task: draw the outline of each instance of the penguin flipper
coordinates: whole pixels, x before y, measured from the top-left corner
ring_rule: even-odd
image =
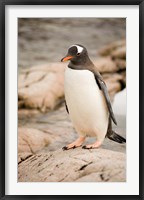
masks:
[[[99,87],[102,91],[106,100],[106,102],[110,115],[111,118],[116,125],[117,125],[117,122],[114,115],[112,108],[110,99],[106,85],[101,76],[98,72],[94,72],[94,75],[97,83]]]
[[[69,111],[67,106],[66,101],[64,101],[65,103],[66,110],[69,115]]]
[[[114,131],[112,129],[111,119],[109,116],[109,123],[107,132],[106,137],[109,138],[109,139],[119,143],[126,143],[126,139],[119,135]]]

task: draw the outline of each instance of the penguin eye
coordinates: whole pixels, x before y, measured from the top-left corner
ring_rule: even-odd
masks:
[[[79,54],[81,53],[77,53],[77,56],[81,55]]]

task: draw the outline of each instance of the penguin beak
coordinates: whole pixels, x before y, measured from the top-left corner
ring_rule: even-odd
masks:
[[[67,55],[68,56],[66,56],[60,60],[62,61],[60,62],[64,62],[72,59],[74,57],[72,56]]]

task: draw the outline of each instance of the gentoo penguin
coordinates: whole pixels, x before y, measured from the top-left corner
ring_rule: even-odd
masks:
[[[84,146],[82,147],[85,149],[91,149],[98,148],[103,142],[105,137],[109,137],[108,138],[119,143],[125,143],[126,139],[116,133],[112,129],[112,120],[117,126],[117,124],[112,108],[109,96],[106,85],[96,67],[89,58],[88,53],[85,47],[81,45],[77,44],[69,47],[67,55],[61,59],[62,62],[66,61],[70,61],[65,71],[65,78],[64,85],[66,105],[66,109],[69,114],[74,127],[79,135],[79,138],[74,142],[63,147],[63,151],[81,146],[87,136],[96,137],[96,143]]]

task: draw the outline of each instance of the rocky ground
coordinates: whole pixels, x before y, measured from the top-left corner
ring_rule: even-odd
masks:
[[[18,135],[18,152],[19,156],[18,173],[18,181],[72,181],[111,181],[116,181],[120,182],[126,180],[125,174],[126,170],[125,165],[126,144],[121,145],[107,139],[106,138],[102,146],[99,150],[84,150],[80,148],[72,150],[66,152],[61,150],[63,146],[77,138],[77,134],[74,130],[64,105],[64,91],[63,89],[65,65],[58,62],[59,58],[63,57],[68,46],[77,41],[88,46],[94,62],[101,73],[107,85],[110,96],[113,103],[114,112],[118,122],[118,126],[113,128],[121,135],[126,137],[126,90],[123,89],[126,87],[126,50],[124,37],[125,39],[125,23],[123,19],[110,19],[106,20],[100,19],[86,19],[82,21],[78,18],[75,22],[71,19],[45,19],[39,20],[35,19],[21,19],[19,22],[19,62],[18,95],[18,104],[19,108],[18,115],[19,122]],[[96,138],[88,138],[86,143],[94,142]],[[89,34],[87,41],[83,39]],[[68,173],[63,169],[69,169]],[[78,29],[78,34],[74,34]]]
[[[91,58],[95,58],[95,57],[99,56],[98,50],[111,43],[120,40],[125,39],[126,27],[126,22],[125,18],[80,18],[65,18],[49,19],[51,18],[33,19],[26,18],[24,19],[18,19],[18,30],[19,36],[18,45],[19,49],[18,54],[19,58],[18,60],[19,70],[23,68],[30,68],[28,67],[44,64],[48,62],[55,62],[53,63],[59,62],[66,53],[68,47],[73,44],[82,44],[87,48]]]
[[[78,149],[66,151],[58,150],[53,152],[47,153],[35,154],[37,155],[28,154],[23,156],[19,156],[19,170],[18,177],[20,182],[123,182],[126,180],[125,161],[125,154],[103,149],[93,150],[83,150],[80,148],[76,148]]]

